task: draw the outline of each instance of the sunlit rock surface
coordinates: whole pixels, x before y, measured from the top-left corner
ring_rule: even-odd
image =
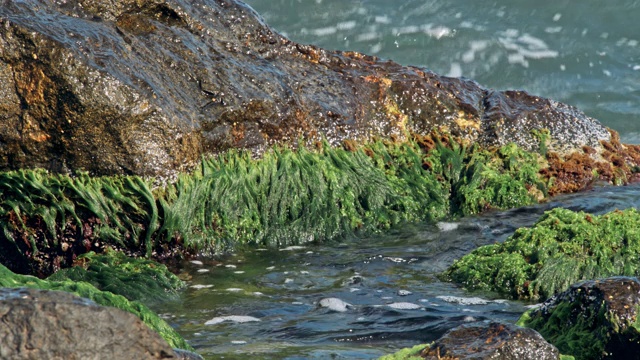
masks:
[[[517,91],[500,92],[487,89],[470,80],[444,77],[420,68],[401,66],[393,62],[351,52],[335,52],[295,43],[272,31],[251,8],[235,0],[209,1],[82,1],[29,1],[4,1],[0,13],[0,169],[40,167],[63,172],[80,169],[96,174],[131,174],[169,176],[187,169],[204,153],[216,153],[231,148],[246,148],[258,153],[275,143],[317,140],[325,136],[333,145],[345,139],[363,140],[375,136],[403,135],[407,131],[425,134],[436,128],[487,145],[515,142],[529,149],[539,146],[530,130],[549,128],[551,135],[550,150],[565,151],[587,145],[598,148],[600,140],[611,137],[603,126],[572,107]]]

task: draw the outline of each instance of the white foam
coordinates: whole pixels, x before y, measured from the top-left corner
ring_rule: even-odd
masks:
[[[199,289],[210,288],[214,286],[212,285],[204,285],[198,284],[196,285],[191,285],[190,287],[195,289]]]
[[[353,20],[349,21],[341,22],[337,23],[336,28],[339,30],[350,30],[356,27],[356,23],[357,24],[355,20]]]
[[[340,312],[346,312],[349,308],[353,307],[352,305],[338,298],[324,298],[319,301],[319,306],[326,308],[333,311]]]
[[[232,315],[230,316],[226,316],[216,317],[210,320],[206,321],[204,325],[214,325],[226,322],[241,323],[253,322],[257,322],[261,321],[260,319],[250,316],[244,316]]]
[[[280,249],[280,251],[291,251],[304,249],[307,248],[303,246],[299,246],[293,245],[295,246],[290,246]]]
[[[209,272],[209,269],[198,269],[197,272],[200,273],[204,273]]]
[[[468,297],[445,296],[444,295],[435,297],[446,302],[459,304],[464,305],[485,305],[491,302],[491,301],[477,297],[472,297],[466,298]]]
[[[247,341],[241,340],[233,340],[232,339],[231,344],[236,345],[242,345],[247,344]]]
[[[193,260],[189,262],[193,263],[191,264],[202,266],[203,264],[203,262],[198,260]]]
[[[412,293],[411,291],[405,290],[398,290],[397,294],[400,296],[404,296],[411,295]]]
[[[394,309],[405,310],[414,310],[420,309],[424,308],[420,305],[412,303],[406,302],[397,302],[395,303],[387,304],[387,306]]]
[[[226,291],[233,292],[239,292],[244,291],[244,289],[238,288],[227,288]]]
[[[459,224],[458,223],[442,222],[438,222],[436,225],[440,231],[445,232],[456,230],[459,226]]]
[[[333,26],[329,26],[331,27],[325,27],[311,30],[311,33],[316,36],[324,36],[331,35],[337,33],[337,28]]]
[[[228,264],[224,266],[227,268],[234,269],[238,266],[232,264]]]

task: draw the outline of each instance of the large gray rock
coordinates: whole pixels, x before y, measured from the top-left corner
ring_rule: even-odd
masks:
[[[535,331],[510,324],[494,322],[478,322],[476,323],[462,325],[447,332],[421,353],[422,358],[433,360],[448,359],[471,360],[555,360],[561,358],[558,350],[552,345],[545,341],[543,337]]]
[[[354,52],[334,52],[295,43],[272,31],[252,9],[236,0],[74,0],[60,1],[45,0],[3,1],[0,5],[0,169],[42,167],[56,171],[83,169],[95,174],[169,175],[190,168],[202,153],[215,153],[231,148],[246,148],[259,152],[272,144],[285,142],[296,143],[300,138],[311,141],[326,137],[333,145],[345,139],[364,140],[374,136],[404,135],[407,130],[424,135],[437,128],[489,146],[514,141],[530,149],[538,146],[530,130],[546,128],[552,132],[551,150],[569,150],[585,145],[599,147],[599,141],[611,136],[601,124],[569,106],[518,91],[500,92],[483,88],[471,80],[443,77],[421,68],[407,67]]]
[[[178,359],[172,348],[156,333],[151,330],[138,318],[134,315],[115,308],[99,306],[89,300],[64,292],[20,288],[16,289],[0,288],[0,354],[0,358],[16,360],[29,359],[39,360],[44,359],[52,360],[59,359],[69,360],[108,359]]]

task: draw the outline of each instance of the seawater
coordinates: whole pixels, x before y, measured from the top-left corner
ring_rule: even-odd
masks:
[[[545,204],[433,224],[406,225],[375,236],[347,239],[338,243],[270,250],[254,249],[219,258],[206,258],[180,264],[176,269],[189,285],[178,300],[153,306],[208,359],[330,359],[373,359],[407,346],[435,340],[447,330],[464,323],[490,319],[514,322],[530,304],[505,300],[493,293],[471,293],[438,279],[436,275],[461,256],[482,245],[503,241],[519,227],[532,225],[544,211],[559,206],[598,214],[640,205],[640,185],[621,187],[598,187],[579,194],[560,196]],[[444,75],[470,77],[486,87],[498,89],[520,89],[574,105],[621,133],[624,142],[640,143],[640,36],[636,20],[640,14],[640,1],[547,1],[379,0],[249,0],[249,4],[257,10],[273,28],[297,42],[314,44],[328,49],[353,50],[410,65],[421,66]]]

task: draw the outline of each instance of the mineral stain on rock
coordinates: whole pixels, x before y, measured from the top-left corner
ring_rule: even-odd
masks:
[[[563,152],[586,145],[600,150],[599,140],[609,140],[610,135],[602,125],[572,107],[517,91],[500,92],[486,89],[471,80],[443,77],[420,68],[400,66],[396,63],[353,52],[335,52],[292,42],[270,29],[250,7],[238,1],[82,1],[55,2],[32,0],[23,2],[8,2],[0,8],[0,73],[0,169],[40,167],[63,173],[80,169],[95,174],[133,174],[165,177],[193,168],[202,153],[218,153],[231,148],[246,148],[258,154],[273,144],[311,142],[325,138],[334,146],[346,139],[361,141],[376,136],[403,136],[408,132],[425,135],[436,129],[485,145],[503,145],[512,140],[530,151],[537,143],[530,130],[550,129],[550,149]]]

